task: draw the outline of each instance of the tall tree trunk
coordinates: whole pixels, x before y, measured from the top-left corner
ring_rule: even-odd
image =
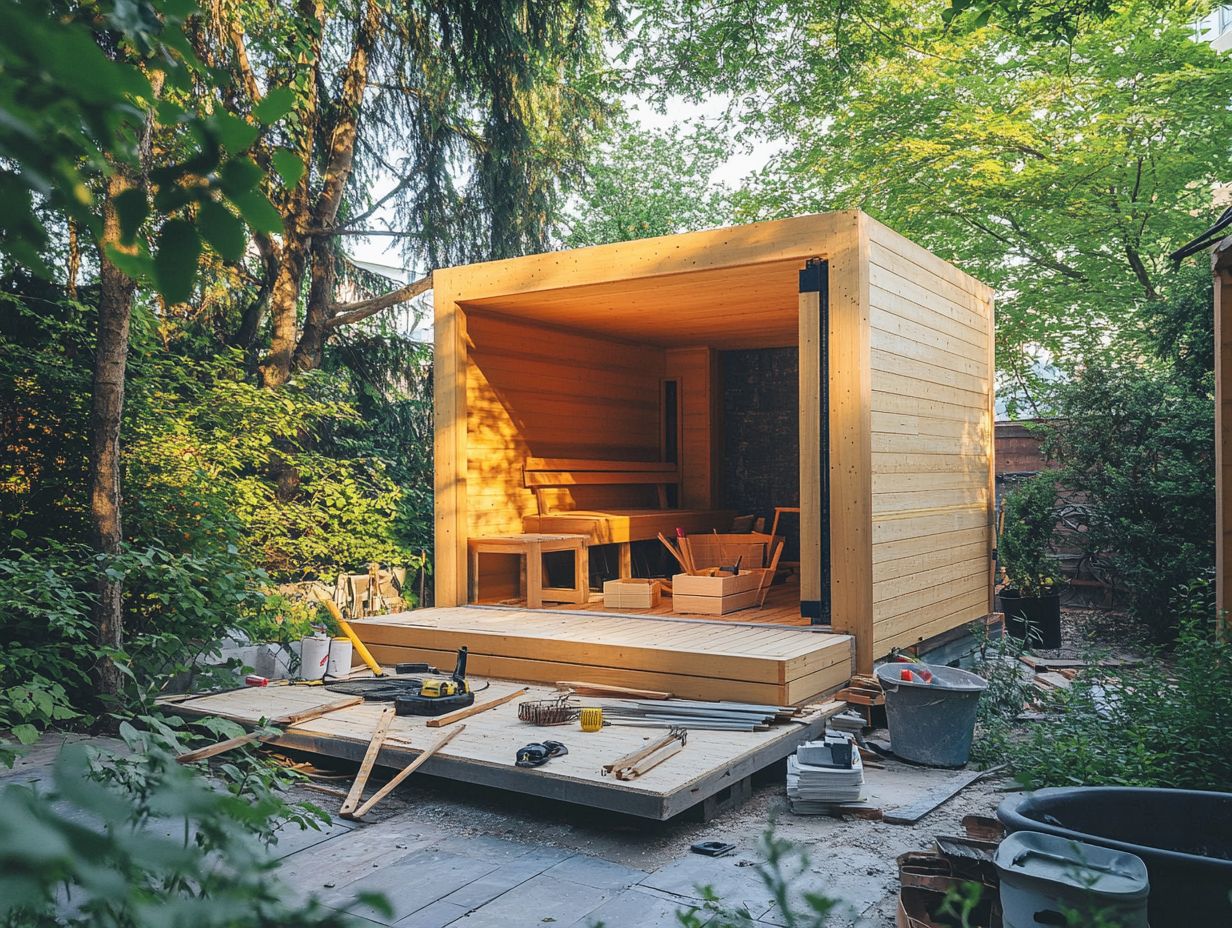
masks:
[[[94,609],[95,641],[100,648],[117,650],[123,647],[123,582],[107,575],[108,562],[120,553],[123,539],[121,507],[120,436],[131,313],[136,284],[109,260],[105,247],[99,247],[100,289],[90,422],[89,474],[91,516],[95,551],[101,556],[95,583],[97,599]],[[117,196],[134,185],[129,175],[118,167],[108,180],[103,212],[103,243],[118,243],[121,235],[114,203]],[[121,676],[112,658],[103,656],[95,667],[95,679],[100,698],[116,697],[121,690]]]

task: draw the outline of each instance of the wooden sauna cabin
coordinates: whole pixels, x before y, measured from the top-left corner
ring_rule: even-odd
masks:
[[[993,304],[991,289],[862,213],[849,210],[443,269],[434,274],[435,334],[436,606],[463,606],[475,585],[467,540],[585,525],[592,572],[599,556],[611,575],[639,573],[638,545],[658,549],[657,530],[726,531],[734,515],[796,506],[792,624],[825,624],[856,639],[856,668],[866,671],[893,648],[918,645],[991,613],[990,558],[993,546]],[[483,561],[485,597],[512,595],[519,578]]]

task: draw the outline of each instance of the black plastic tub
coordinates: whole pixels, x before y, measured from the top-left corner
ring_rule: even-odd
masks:
[[[1137,854],[1146,864],[1150,878],[1149,915],[1151,928],[1197,928],[1201,926],[1232,926],[1232,793],[1124,787],[1047,788],[1005,799],[996,814],[1008,831],[1036,831]]]

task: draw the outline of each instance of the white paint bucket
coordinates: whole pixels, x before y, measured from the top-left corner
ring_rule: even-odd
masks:
[[[317,680],[322,679],[326,672],[330,646],[330,638],[323,635],[302,638],[301,643],[301,658],[300,675],[303,680]]]
[[[329,658],[326,672],[329,677],[343,677],[349,675],[352,669],[353,647],[351,640],[346,637],[336,637],[331,640],[329,651]]]

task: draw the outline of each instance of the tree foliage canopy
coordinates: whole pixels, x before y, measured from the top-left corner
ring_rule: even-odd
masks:
[[[907,4],[886,0],[826,5],[767,2],[743,5],[689,27],[696,10],[690,0],[661,0],[677,29],[640,33],[646,48],[667,48],[667,65],[647,65],[650,83],[690,94],[713,84],[741,96],[747,129],[783,139],[783,152],[740,199],[741,216],[758,219],[857,206],[995,287],[998,292],[998,360],[1004,374],[1028,379],[1038,357],[1074,361],[1088,351],[1112,346],[1139,352],[1147,307],[1165,295],[1174,281],[1167,254],[1194,232],[1196,217],[1213,211],[1212,187],[1232,175],[1232,117],[1224,90],[1232,81],[1232,59],[1193,39],[1193,5],[1131,2],[1086,21],[1068,44],[1054,44],[996,26],[943,28],[937,4]]]
[[[677,125],[662,131],[643,130],[626,121],[611,126],[602,144],[596,147],[577,192],[561,222],[567,229],[563,242],[570,247],[608,243],[715,227],[730,223],[732,216],[732,191],[711,179],[730,154],[728,142],[716,129],[702,125],[687,132]]]

